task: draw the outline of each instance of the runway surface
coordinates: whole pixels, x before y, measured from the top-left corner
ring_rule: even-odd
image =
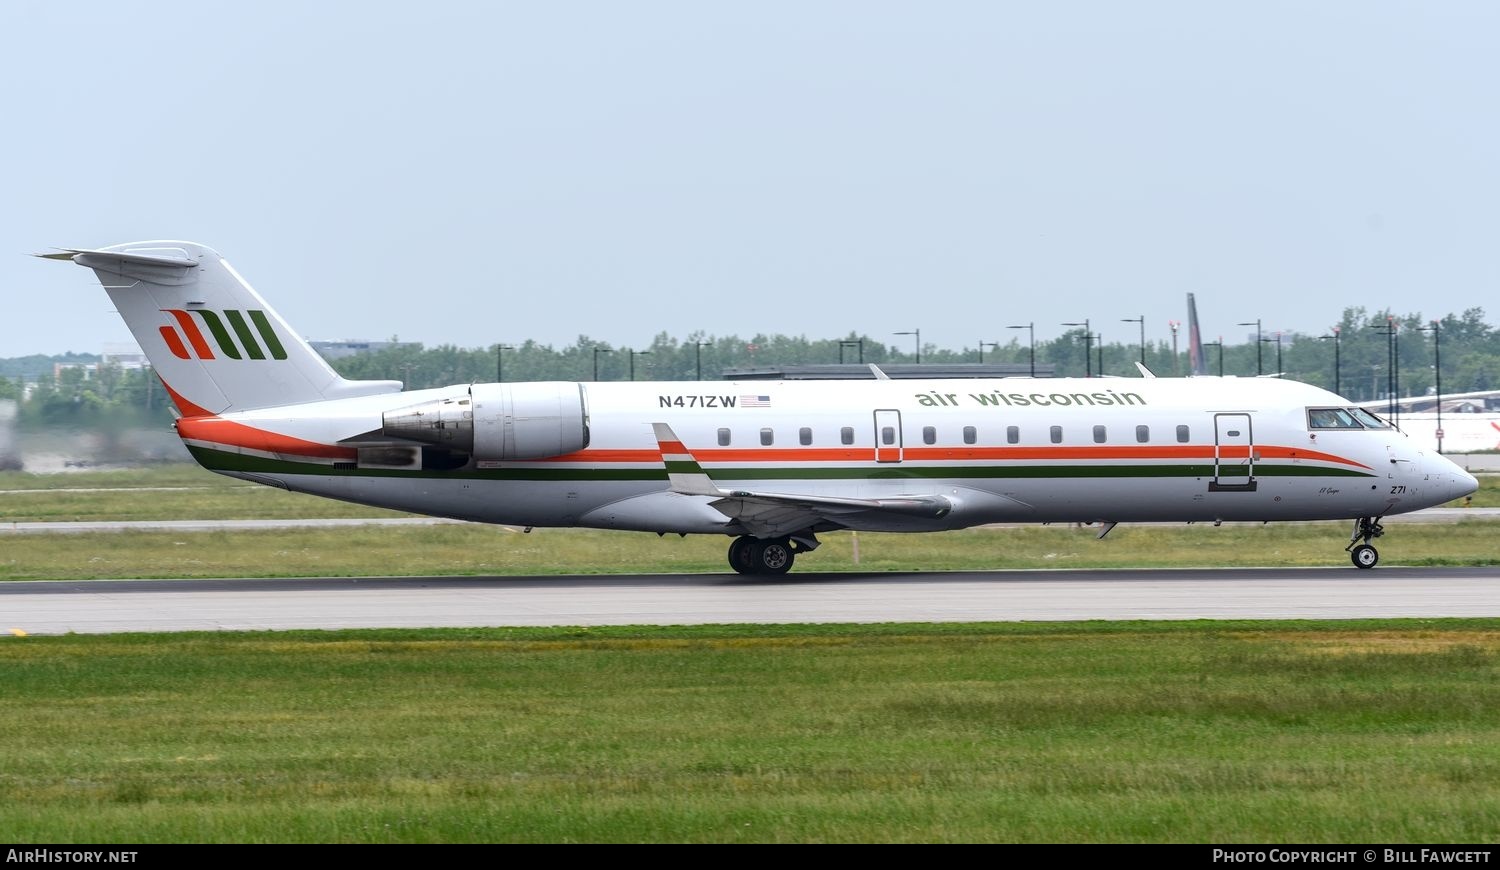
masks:
[[[782,578],[752,580],[731,574],[556,577],[473,577],[175,580],[0,583],[0,632],[16,634],[105,633],[156,631],[325,629],[389,627],[566,626],[651,624],[1029,621],[1162,619],[1246,619],[1408,617],[1500,617],[1500,568],[1378,568],[1368,571],[1342,568],[1026,571],[860,574],[793,574]]]

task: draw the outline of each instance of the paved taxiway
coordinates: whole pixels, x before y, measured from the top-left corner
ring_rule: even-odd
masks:
[[[11,582],[0,584],[0,632],[40,634],[149,631],[666,624],[1192,619],[1422,617],[1500,617],[1500,568],[1336,568],[1291,569],[1077,570],[862,574],[798,573],[770,580],[752,580],[732,574],[489,578],[377,578]]]

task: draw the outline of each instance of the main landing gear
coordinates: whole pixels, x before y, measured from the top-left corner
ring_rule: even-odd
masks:
[[[731,543],[728,552],[729,565],[738,573],[752,575],[781,575],[787,573],[793,565],[796,554],[813,548],[800,539],[796,541],[786,537],[762,539],[742,535]]]
[[[1378,563],[1379,557],[1376,548],[1369,543],[1372,539],[1380,537],[1384,534],[1383,526],[1379,523],[1380,517],[1365,517],[1357,520],[1349,544],[1346,548],[1354,565],[1361,569],[1373,568]]]

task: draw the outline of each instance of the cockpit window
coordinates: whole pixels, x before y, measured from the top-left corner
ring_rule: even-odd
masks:
[[[1308,424],[1310,429],[1358,429],[1363,428],[1360,421],[1348,410],[1337,408],[1310,408],[1308,412]]]
[[[1355,407],[1348,409],[1366,428],[1382,429],[1391,427],[1386,421],[1362,408]]]

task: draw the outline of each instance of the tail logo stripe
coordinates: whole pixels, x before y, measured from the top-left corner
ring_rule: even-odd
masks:
[[[159,331],[173,355],[185,360],[192,358],[177,332],[170,326],[160,326]]]
[[[248,313],[264,340],[274,359],[279,360],[287,360],[287,353],[281,344],[262,310],[251,309]]]
[[[238,360],[241,356],[238,349],[229,335],[222,322],[215,312],[204,310],[198,310],[197,313],[208,327],[221,351],[230,358]]]
[[[216,360],[214,349],[192,315],[196,314],[211,335],[219,353],[229,359],[242,360],[240,345],[251,360],[266,360],[266,349],[274,360],[287,360],[288,355],[263,310],[252,309],[244,311],[228,309],[222,311],[173,309],[161,309],[175,320],[177,329],[169,325],[158,328],[171,353],[181,359]],[[257,332],[264,345],[256,340]],[[236,335],[241,343],[236,344]]]
[[[225,315],[248,355],[251,359],[260,360],[265,359],[265,355],[255,340],[242,314],[237,310],[225,310]]]
[[[186,311],[180,310],[167,310],[177,322],[179,327],[185,335],[199,359],[208,360],[215,359],[214,354],[196,324]]]

